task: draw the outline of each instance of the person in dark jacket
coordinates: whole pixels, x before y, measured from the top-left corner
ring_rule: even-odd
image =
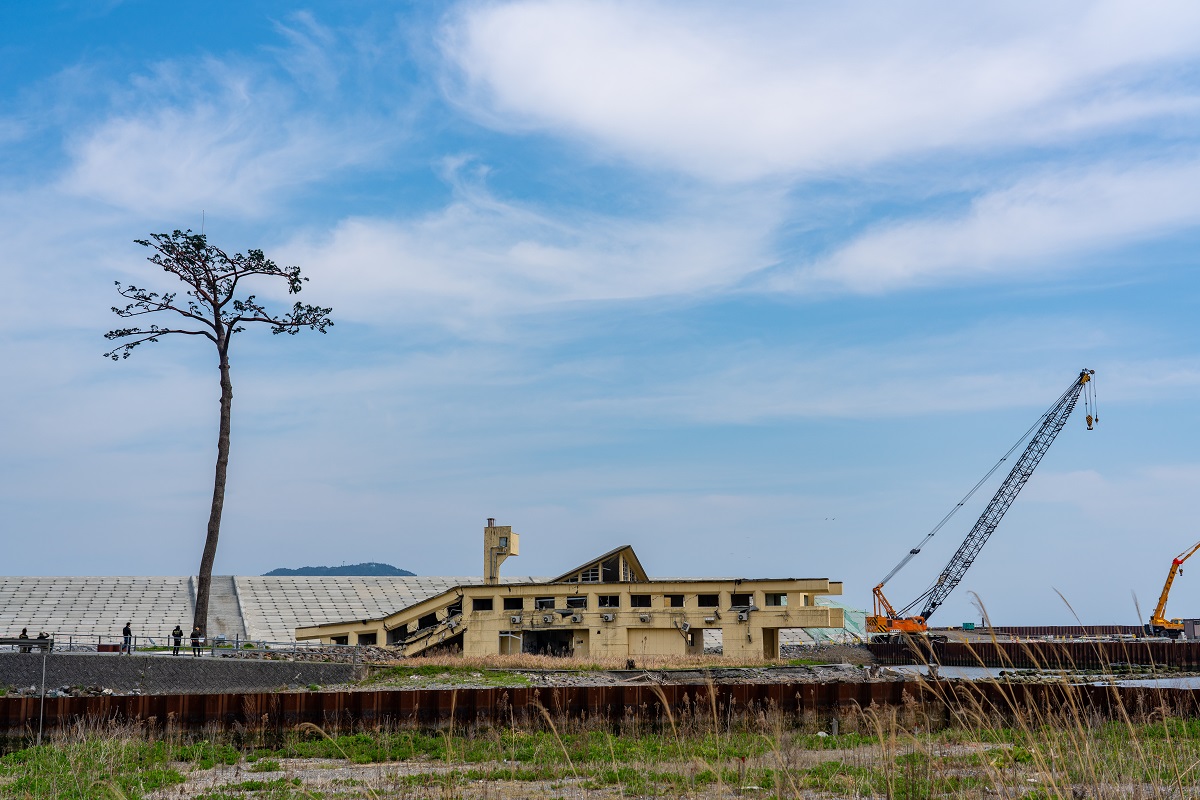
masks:
[[[132,637],[131,622],[127,622],[122,631],[123,642],[122,645],[122,651],[126,654],[132,654]]]
[[[178,656],[183,635],[181,627],[177,624],[171,633],[171,636],[173,640],[173,655]]]
[[[23,628],[20,635],[16,638],[25,640],[29,639],[28,633],[26,628]],[[21,645],[19,648],[19,652],[23,653],[27,653],[31,652],[32,647],[25,645]]]
[[[200,655],[200,647],[203,635],[199,626],[194,626],[190,636],[193,652],[193,656],[196,657]]]

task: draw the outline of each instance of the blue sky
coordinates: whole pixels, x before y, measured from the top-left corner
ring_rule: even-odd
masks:
[[[1200,231],[1200,10],[1194,3],[1013,3],[991,6],[668,3],[540,2],[195,6],[138,2],[0,5],[0,339],[5,357],[0,485],[6,574],[186,574],[197,566],[211,485],[218,392],[213,354],[195,341],[164,341],[117,365],[102,358],[116,280],[160,285],[135,237],[199,226],[225,249],[260,248],[312,278],[301,298],[333,307],[336,326],[327,336],[246,332],[234,343],[234,442],[218,573],[260,573],[279,566],[383,560],[422,574],[477,574],[484,518],[511,524],[526,537],[510,574],[553,574],[610,547],[631,542],[652,574],[831,577],[845,581],[846,601],[865,608],[871,588],[1086,367],[1096,369],[1102,420],[1095,432],[1072,420],[936,623],[977,619],[973,591],[1001,623],[1070,623],[1060,591],[1084,621],[1132,623],[1155,599],[1171,557],[1200,538],[1190,510],[1200,488],[1194,412],[1200,390],[1196,265]],[[934,578],[988,498],[985,491],[889,586],[901,605]],[[1200,584],[1177,581],[1170,611],[1200,616]]]

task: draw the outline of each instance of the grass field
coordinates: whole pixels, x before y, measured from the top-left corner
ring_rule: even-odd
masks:
[[[654,719],[633,715],[616,724],[590,719],[553,719],[547,714],[523,725],[418,730],[391,726],[328,732],[309,724],[281,733],[270,725],[217,732],[198,739],[178,731],[137,727],[77,726],[42,746],[17,749],[0,758],[0,798],[201,798],[205,800],[321,798],[518,798],[749,797],[1028,798],[1200,797],[1200,720],[1179,718],[1162,709],[1116,710],[1115,718],[1101,719],[1071,701],[1070,687],[1064,684],[1064,701],[1058,708],[1012,709],[1002,716],[976,707],[924,707],[912,702],[901,707],[857,709],[838,718],[838,735],[831,735],[830,720],[760,708],[730,714],[727,709],[695,707]]]

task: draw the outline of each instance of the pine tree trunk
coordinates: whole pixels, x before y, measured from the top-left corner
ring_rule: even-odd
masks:
[[[197,581],[194,623],[207,636],[208,607],[212,572],[218,541],[225,493],[230,441],[232,389],[228,356],[223,344],[227,346],[227,340],[219,344],[221,391],[218,448],[212,501],[206,539]]]

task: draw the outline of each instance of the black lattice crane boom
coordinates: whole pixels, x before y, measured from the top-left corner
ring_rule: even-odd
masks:
[[[925,544],[1007,458],[1001,460],[925,538],[918,547],[912,549],[890,573],[874,588],[874,613],[866,619],[869,633],[922,633],[928,630],[927,621],[958,585],[1065,424],[1083,393],[1090,407],[1094,402],[1094,395],[1084,394],[1095,372],[1085,368],[1054,404],[1040,418],[1026,447],[985,509],[934,584],[897,613],[883,593],[883,586],[920,551]],[[1089,408],[1086,420],[1089,431],[1097,420],[1094,408]],[[920,614],[912,615],[912,611],[923,604]],[[1015,451],[1023,437],[1008,453]]]

